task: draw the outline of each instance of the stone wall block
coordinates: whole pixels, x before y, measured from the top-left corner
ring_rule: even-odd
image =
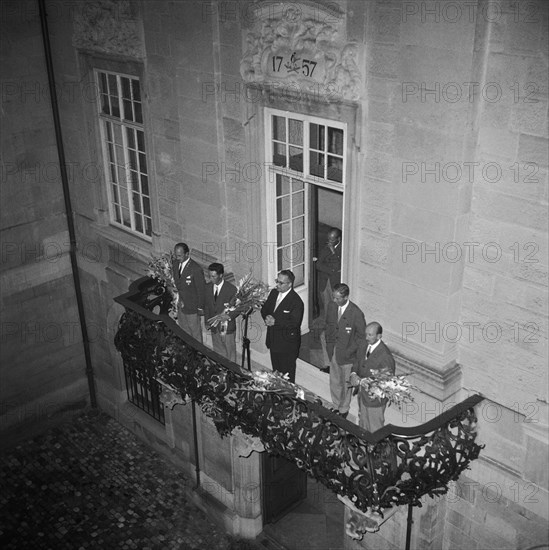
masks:
[[[370,75],[374,75],[379,77],[396,78],[399,73],[399,51],[390,46],[384,46],[378,44],[373,47],[369,57],[367,70]]]
[[[518,225],[532,228],[542,232],[546,231],[547,225],[547,207],[534,201],[512,197],[497,193],[493,193],[482,190],[477,187],[475,193],[473,200],[473,209],[476,214],[483,217],[507,223],[514,223]]]
[[[523,99],[515,109],[511,112],[511,127],[514,131],[547,139],[548,135],[548,130],[547,117],[548,107],[547,100],[543,100],[537,99],[534,95],[530,95],[530,90],[532,93],[537,89],[535,84],[530,86],[527,98]],[[523,155],[530,155],[531,151],[527,148]],[[547,151],[545,151],[545,162],[547,162]],[[519,148],[519,155],[521,159],[524,158],[521,154]]]
[[[492,295],[495,282],[495,278],[493,274],[484,271],[473,267],[466,267],[464,271],[464,279],[463,286],[477,292],[485,294],[489,296]]]
[[[456,145],[456,140],[455,136],[448,135],[439,128],[429,128],[418,125],[412,120],[407,123],[403,122],[397,124],[395,134],[397,136],[396,143],[396,154],[405,161],[410,162],[414,162],[419,164],[424,163],[425,170],[437,170],[437,163],[443,166],[449,163],[462,163],[461,145],[461,141],[457,140],[460,144],[459,149]]]
[[[548,142],[547,138],[532,136],[525,134],[521,134],[519,141],[518,157],[521,161],[526,162],[533,163],[537,166],[547,168],[549,156],[548,149]]]
[[[401,19],[401,10],[391,8],[387,9],[378,4],[375,8],[372,18],[371,27],[373,31],[373,40],[377,43],[385,43],[395,45],[399,45],[400,41]]]

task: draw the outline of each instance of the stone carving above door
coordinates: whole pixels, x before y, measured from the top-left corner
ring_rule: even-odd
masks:
[[[131,57],[144,58],[144,47],[142,23],[134,3],[124,0],[95,0],[91,2],[76,2],[73,18],[74,31],[73,38],[73,45],[78,48]]]
[[[359,69],[361,48],[359,44],[346,42],[343,35],[345,26],[344,13],[338,16],[320,17],[318,10],[312,11],[311,6],[292,4],[293,8],[281,9],[279,13],[265,12],[265,18],[258,17],[245,36],[245,51],[240,64],[240,73],[245,82],[263,84],[295,94],[304,92],[315,95],[320,94],[324,100],[331,101],[349,100],[355,101],[360,98],[362,75]]]

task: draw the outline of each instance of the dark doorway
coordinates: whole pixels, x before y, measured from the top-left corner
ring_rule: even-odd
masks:
[[[264,524],[276,522],[286,514],[297,504],[307,497],[307,474],[301,470],[292,462],[282,457],[265,452],[262,456],[263,520]]]
[[[318,258],[326,243],[329,230],[333,227],[342,230],[343,193],[311,184],[310,189],[309,218],[310,268],[309,301],[308,320],[309,332],[302,336],[302,343],[299,358],[319,368],[323,368],[329,364],[327,357],[324,337],[326,298],[322,299],[321,295],[324,289],[320,288],[316,263],[312,258]],[[342,235],[342,247],[346,236]]]
[[[275,523],[265,525],[263,535],[268,539],[277,543],[272,546],[276,548],[282,547],[288,550],[320,550],[331,549],[336,550],[343,549],[345,541],[344,504],[338,500],[337,495],[310,477],[307,477],[307,498],[301,501]]]
[[[322,304],[321,295],[322,289],[318,288],[318,280],[316,267],[313,258],[317,258],[326,243],[328,231],[333,227],[342,230],[343,193],[311,184],[310,189],[309,220],[309,241],[311,245],[311,259],[310,270],[311,276],[309,306],[309,327],[314,326],[315,319],[324,315],[326,304]]]

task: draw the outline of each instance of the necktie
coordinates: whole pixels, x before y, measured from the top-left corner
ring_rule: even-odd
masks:
[[[370,356],[371,352],[370,350],[371,346],[369,345],[367,349],[366,358],[368,358]]]
[[[338,322],[340,321],[342,314],[342,309],[340,306],[338,309]]]
[[[183,271],[183,263],[180,263],[179,270],[180,275],[182,275]]]
[[[214,292],[214,303],[217,299],[218,295],[218,288],[216,285]]]

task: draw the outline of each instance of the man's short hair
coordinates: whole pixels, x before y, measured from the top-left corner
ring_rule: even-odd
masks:
[[[328,232],[328,234],[332,233],[336,233],[336,234],[339,239],[342,235],[342,233],[340,229],[335,227],[331,227]]]
[[[211,263],[208,268],[209,271],[213,271],[221,275],[222,274],[224,274],[224,268],[223,264],[216,262],[212,263]]]
[[[376,334],[378,335],[382,335],[383,331],[382,326],[377,322],[369,322],[366,328],[371,327],[377,328],[376,329]]]
[[[189,248],[187,244],[182,242],[179,243],[178,243],[174,246],[174,250],[180,248],[184,250],[182,251],[186,254],[189,253]]]
[[[335,292],[336,292],[342,296],[342,297],[346,298],[350,295],[350,290],[347,284],[343,283],[338,283],[334,285],[333,290]]]
[[[290,270],[285,269],[280,271],[279,270],[279,275],[283,275],[289,278],[293,288],[294,280],[295,282],[295,277],[294,273]]]

